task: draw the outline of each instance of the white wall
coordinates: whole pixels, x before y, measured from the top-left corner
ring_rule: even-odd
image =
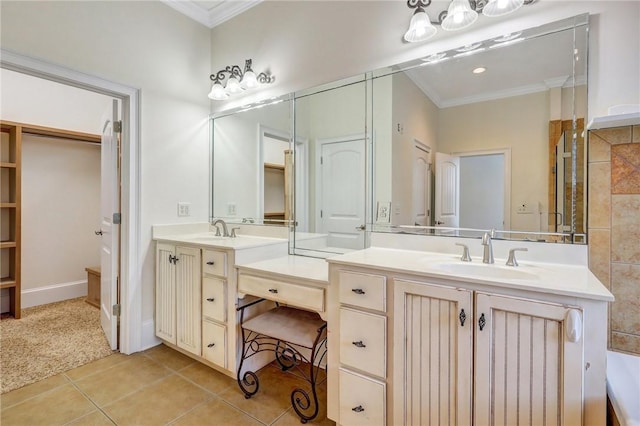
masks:
[[[639,1],[618,1],[606,0],[594,1],[544,0],[523,8],[515,14],[499,18],[488,18],[481,16],[471,28],[462,32],[439,31],[433,39],[425,43],[405,44],[401,39],[412,14],[404,2],[392,1],[288,2],[266,1],[212,30],[212,70],[218,70],[229,64],[237,64],[249,57],[254,58],[254,71],[269,68],[277,78],[276,83],[267,89],[253,95],[253,99],[283,94],[332,81],[470,43],[475,40],[489,38],[583,13],[591,13],[589,64],[589,117],[606,114],[608,106],[625,103],[640,103],[640,5]],[[212,103],[214,111],[250,101],[250,96],[234,100]]]
[[[210,105],[208,98],[211,57],[209,29],[182,15],[160,2],[134,1],[119,2],[103,1],[60,2],[56,1],[2,1],[0,5],[1,19],[0,42],[3,49],[7,49],[126,85],[141,88],[141,144],[140,148],[141,176],[140,262],[143,266],[140,283],[132,282],[131,286],[141,286],[143,305],[142,318],[146,332],[153,336],[154,298],[154,253],[151,237],[151,224],[207,221],[209,209],[208,197],[209,181],[208,163],[209,153],[208,120]],[[177,218],[177,201],[191,202],[191,217]]]

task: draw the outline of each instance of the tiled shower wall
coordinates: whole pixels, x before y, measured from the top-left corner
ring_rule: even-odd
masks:
[[[589,131],[588,210],[589,268],[610,290],[617,299],[611,304],[609,312],[609,348],[640,355],[640,125]]]

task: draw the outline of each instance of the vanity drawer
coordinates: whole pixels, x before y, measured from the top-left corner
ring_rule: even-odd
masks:
[[[226,291],[226,284],[224,280],[208,277],[203,277],[202,298],[202,312],[203,316],[222,322],[226,322],[226,314],[225,303],[226,299],[225,295]]]
[[[339,280],[340,284],[339,291],[340,303],[386,312],[386,277],[384,276],[351,272],[347,271],[340,271]]]
[[[206,320],[203,323],[202,353],[204,358],[209,361],[226,369],[226,352],[225,348],[226,336],[226,327]]]
[[[386,377],[386,317],[345,308],[340,308],[340,363],[380,377]]]
[[[265,298],[271,300],[284,303],[319,312],[324,312],[325,301],[324,288],[310,287],[249,275],[240,274],[238,280],[238,292]]]
[[[355,425],[382,425],[386,424],[386,393],[385,384],[381,382],[349,371],[341,368],[339,372],[340,404],[340,424],[344,426]]]
[[[226,253],[224,252],[207,250],[203,250],[203,273],[208,274],[226,277],[227,276],[226,259]]]

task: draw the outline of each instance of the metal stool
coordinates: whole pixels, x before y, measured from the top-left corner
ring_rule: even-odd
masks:
[[[278,305],[270,310],[244,322],[244,309],[266,300],[261,299],[236,309],[240,312],[240,323],[242,331],[242,354],[237,373],[237,381],[240,388],[248,400],[259,391],[259,381],[257,375],[252,371],[247,371],[242,374],[242,368],[244,360],[260,352],[273,350],[277,361],[284,372],[294,367],[311,386],[311,398],[308,392],[301,388],[294,389],[291,394],[291,404],[303,423],[313,419],[317,416],[319,407],[316,386],[319,372],[327,351],[327,335],[326,330],[327,324],[317,313]],[[310,349],[310,356],[306,357],[299,348]],[[307,372],[302,363],[309,363]]]

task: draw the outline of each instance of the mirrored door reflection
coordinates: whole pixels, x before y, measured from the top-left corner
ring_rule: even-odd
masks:
[[[365,180],[367,141],[365,130],[366,109],[365,82],[363,81],[300,97],[295,99],[295,214],[294,249],[296,254],[342,253],[365,248],[366,200],[366,184]]]

